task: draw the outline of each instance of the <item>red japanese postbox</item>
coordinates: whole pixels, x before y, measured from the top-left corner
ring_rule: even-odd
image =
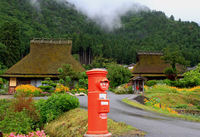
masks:
[[[109,84],[109,82],[106,76],[108,72],[104,69],[93,69],[86,72],[88,76],[88,130],[86,134],[85,133],[85,137],[93,137],[91,136],[100,137],[107,137],[111,136],[111,133],[108,132],[107,127],[107,114],[109,111],[109,101],[107,97],[107,93],[106,90],[108,90]]]

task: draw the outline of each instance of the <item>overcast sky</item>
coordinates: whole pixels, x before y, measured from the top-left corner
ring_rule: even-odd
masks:
[[[127,5],[131,6],[134,3],[138,3],[142,5],[144,5],[148,7],[152,10],[159,10],[165,12],[167,16],[174,15],[175,19],[179,20],[178,19],[180,18],[185,21],[194,21],[198,23],[200,23],[200,0],[66,0],[76,4],[76,5],[80,7],[83,6],[88,10],[97,9],[97,10],[108,9],[110,10],[117,7],[120,7],[120,5]]]
[[[188,21],[194,21],[198,23],[200,23],[200,0],[137,0],[138,2],[140,1],[140,3],[144,4],[149,7],[149,8],[153,10],[154,9],[158,10],[163,11],[165,12],[167,16],[174,15],[174,16],[177,21],[180,17],[181,20]]]

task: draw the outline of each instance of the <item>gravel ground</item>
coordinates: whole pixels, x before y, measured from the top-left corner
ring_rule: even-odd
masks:
[[[147,133],[146,137],[200,137],[200,123],[181,120],[174,118],[166,117],[156,113],[146,111],[136,108],[130,106],[122,102],[121,103],[121,99],[128,97],[132,98],[136,96],[132,95],[116,95],[110,92],[108,92],[108,96],[110,100],[110,112],[108,115],[108,117],[116,121],[124,122],[137,128],[146,132],[148,132]],[[81,105],[83,108],[87,108],[87,96],[78,97]]]

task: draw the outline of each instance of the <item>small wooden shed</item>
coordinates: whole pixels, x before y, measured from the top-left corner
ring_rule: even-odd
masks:
[[[144,84],[147,79],[147,78],[140,76],[136,77],[135,77],[131,79],[132,85],[133,90],[135,94],[137,94],[141,92],[144,92]]]

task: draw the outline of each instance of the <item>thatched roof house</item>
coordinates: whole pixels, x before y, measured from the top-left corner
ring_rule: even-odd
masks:
[[[152,79],[164,79],[166,78],[166,74],[165,76],[164,71],[165,69],[170,67],[170,64],[165,63],[165,61],[161,59],[161,55],[162,57],[163,55],[162,53],[144,52],[140,52],[138,53],[137,54],[137,62],[133,69],[132,70],[133,76],[137,77],[138,76],[147,77],[145,78]],[[178,77],[181,77],[181,75],[184,70],[183,66],[179,65],[177,65],[178,75]]]
[[[10,87],[15,87],[20,84],[32,84],[38,86],[44,78],[48,77],[56,79],[58,76],[58,68],[62,67],[63,64],[71,64],[73,69],[76,71],[84,71],[84,69],[79,62],[74,59],[71,54],[72,42],[71,40],[47,40],[35,39],[30,41],[30,53],[6,71],[2,77],[11,79],[10,80]]]

